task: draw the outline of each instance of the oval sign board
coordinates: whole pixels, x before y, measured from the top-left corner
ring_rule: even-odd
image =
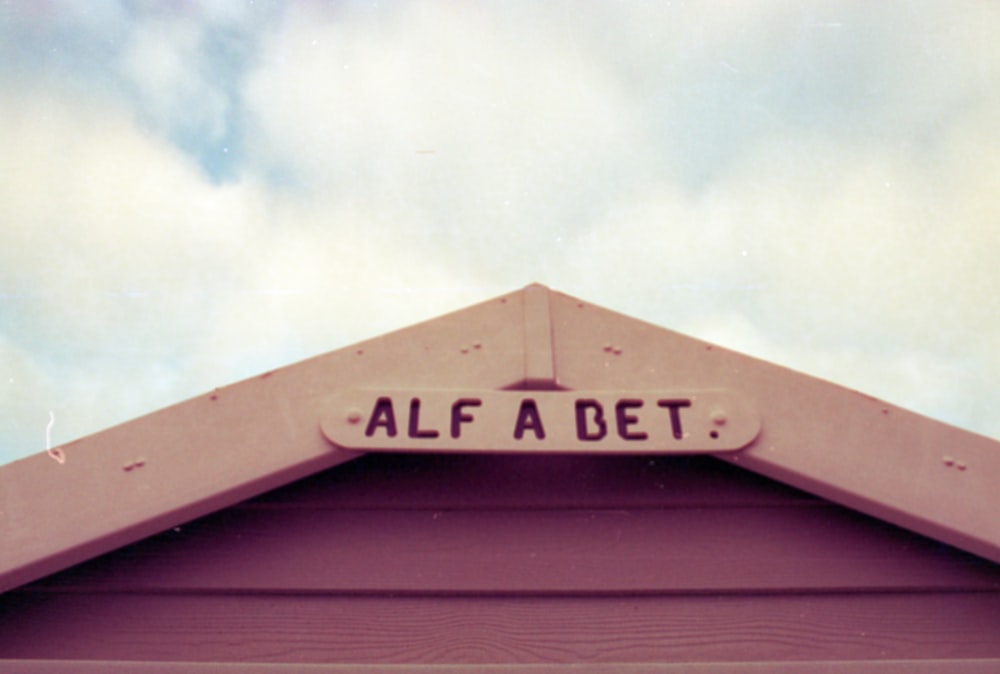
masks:
[[[341,448],[363,451],[461,452],[633,453],[638,454],[691,453],[714,453],[740,450],[754,441],[760,430],[760,422],[748,399],[731,391],[713,390],[693,392],[661,391],[481,391],[451,390],[350,390],[338,392],[327,400],[321,426],[325,438]]]

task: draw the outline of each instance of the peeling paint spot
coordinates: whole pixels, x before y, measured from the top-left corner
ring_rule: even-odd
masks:
[[[126,463],[122,465],[122,470],[126,472],[130,472],[145,465],[146,461],[145,457],[140,457]]]
[[[942,463],[947,467],[953,467],[960,471],[964,471],[967,469],[967,465],[964,461],[960,460],[948,455],[942,456]]]
[[[49,456],[55,460],[60,464],[64,464],[66,460],[65,454],[60,448],[51,448],[51,430],[55,422],[54,412],[50,410],[49,413],[50,418],[46,428],[46,450]]]
[[[261,379],[265,379],[273,375],[274,373],[273,371],[269,371],[264,373],[260,376]]]

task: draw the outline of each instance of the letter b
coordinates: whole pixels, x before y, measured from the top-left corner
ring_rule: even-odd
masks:
[[[607,424],[604,418],[603,408],[600,402],[594,399],[578,399],[575,404],[577,437],[580,441],[595,441],[603,439],[607,432]],[[588,409],[593,411],[592,420],[597,429],[591,429],[588,420]]]

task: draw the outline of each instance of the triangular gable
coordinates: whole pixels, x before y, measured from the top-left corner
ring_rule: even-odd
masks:
[[[1000,465],[1000,444],[815,378],[701,342],[534,285],[460,311],[229,386],[0,468],[0,530],[5,544],[0,562],[0,592],[358,456],[358,452],[404,446],[425,451],[462,449],[461,434],[484,424],[502,425],[492,436],[509,438],[485,450],[588,451],[600,430],[593,406],[572,412],[574,402],[594,400],[605,408],[606,435],[597,451],[657,451],[709,451],[716,447],[722,459],[996,561],[1000,561],[1000,521],[993,516]],[[413,392],[420,392],[428,414],[436,395],[451,415],[413,424]],[[652,438],[639,412],[658,412],[665,439]],[[502,419],[482,407],[502,393],[513,406]],[[369,431],[360,443],[340,440],[337,424]],[[563,440],[546,445],[539,432],[542,422],[550,429],[570,428]],[[379,398],[392,400],[396,435],[388,440],[389,423]],[[561,421],[548,411],[567,403]],[[480,405],[455,404],[479,396]],[[522,407],[526,397],[534,400],[535,410]]]

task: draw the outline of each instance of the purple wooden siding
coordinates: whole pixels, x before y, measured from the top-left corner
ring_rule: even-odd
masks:
[[[633,663],[672,662],[953,660],[971,665],[1000,657],[1000,566],[818,499],[708,457],[658,458],[370,455],[0,596],[0,659],[369,663]]]

